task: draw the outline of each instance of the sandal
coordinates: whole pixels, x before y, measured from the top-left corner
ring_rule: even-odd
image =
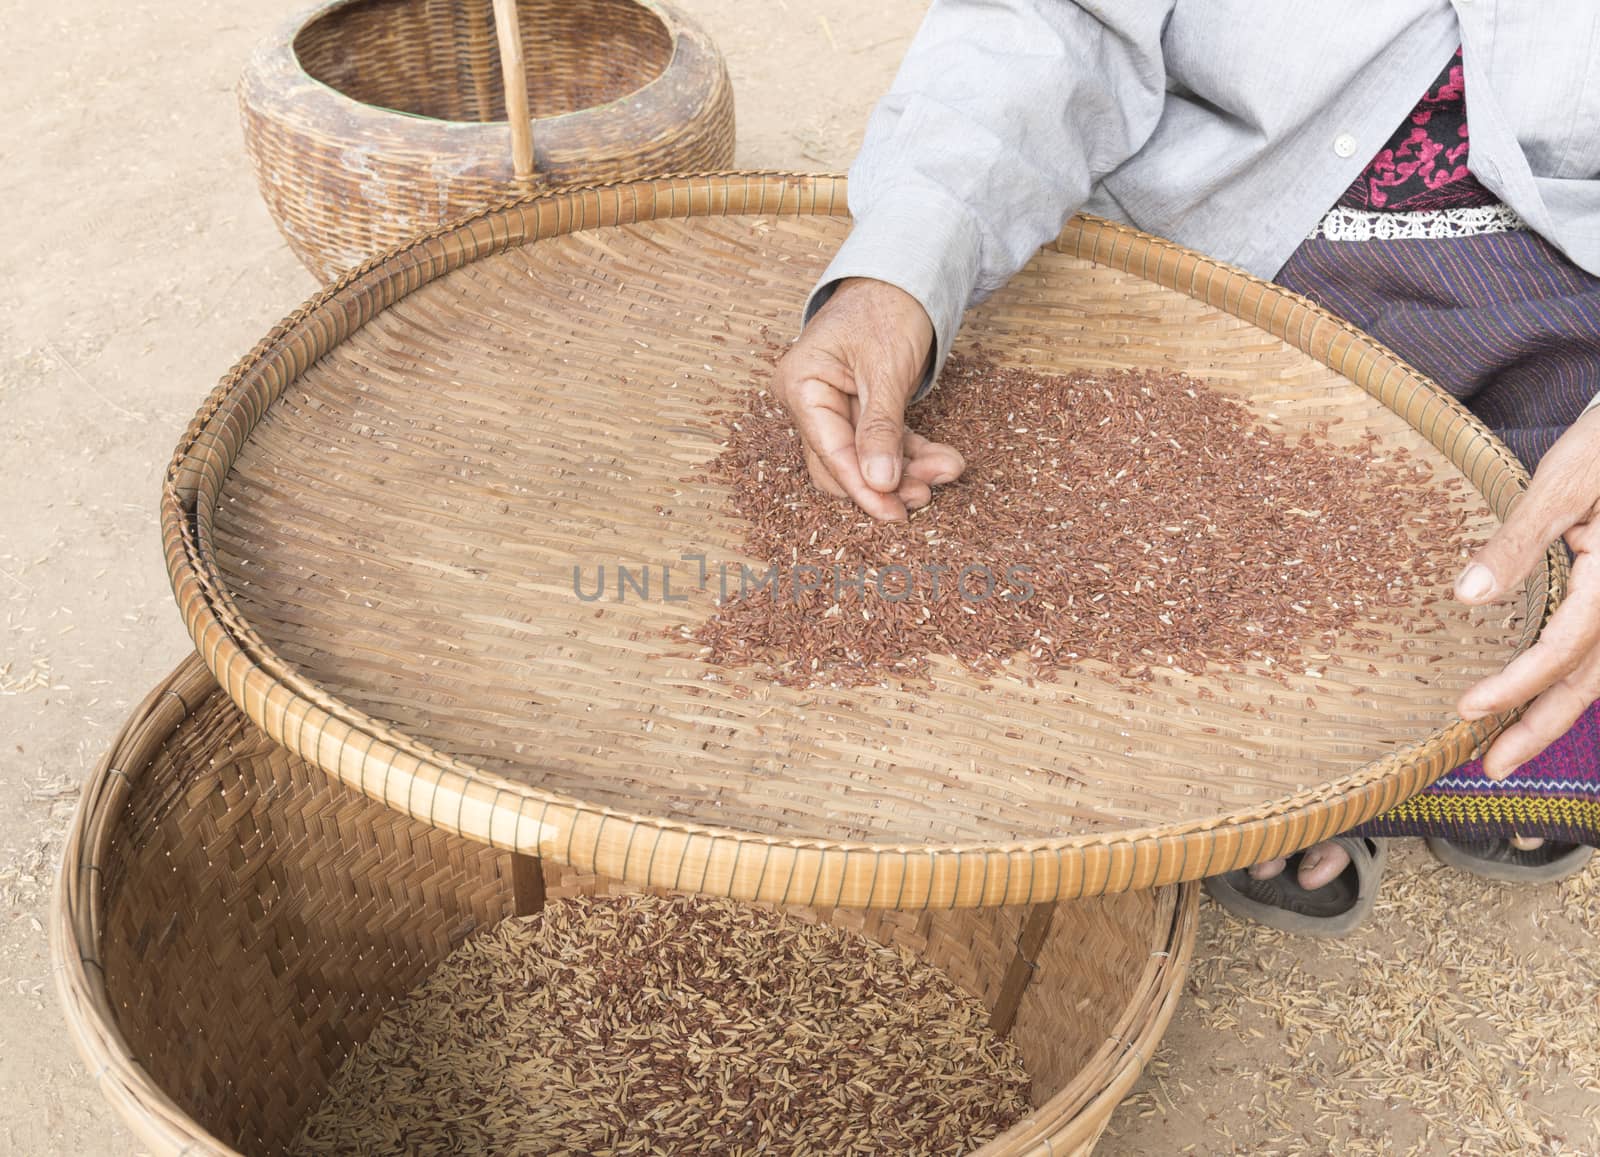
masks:
[[[1325,886],[1309,891],[1299,886],[1297,874],[1303,852],[1289,857],[1286,870],[1271,879],[1257,880],[1245,868],[1203,880],[1206,892],[1223,908],[1234,914],[1292,934],[1328,938],[1345,936],[1364,923],[1371,914],[1387,857],[1386,840],[1341,836],[1332,841],[1346,850],[1351,862],[1340,876]]]
[[[1558,881],[1582,871],[1590,861],[1596,849],[1587,845],[1547,841],[1537,848],[1529,850],[1518,849],[1507,839],[1471,840],[1452,840],[1431,836],[1426,841],[1429,850],[1444,864],[1484,878],[1501,882],[1531,884]]]

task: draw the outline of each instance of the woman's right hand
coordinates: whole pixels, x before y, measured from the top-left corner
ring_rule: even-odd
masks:
[[[899,520],[931,499],[931,488],[957,479],[966,465],[954,447],[932,442],[905,428],[904,413],[931,360],[934,341],[932,323],[917,300],[893,285],[868,278],[843,279],[777,366],[773,389],[800,432],[812,481],[825,492],[854,500],[868,515],[883,520]]]

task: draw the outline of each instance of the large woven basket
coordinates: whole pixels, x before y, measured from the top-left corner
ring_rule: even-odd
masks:
[[[733,94],[722,59],[711,39],[675,6],[655,0],[524,0],[517,6],[535,153],[533,179],[517,179],[491,0],[327,0],[289,21],[254,54],[238,86],[245,140],[267,206],[295,254],[323,280],[388,247],[472,211],[537,188],[729,167],[734,149]]]
[[[1469,756],[1502,722],[1456,720],[1453,700],[1532,639],[1563,588],[1564,564],[1553,554],[1517,606],[1469,610],[1449,601],[1450,558],[1431,589],[1444,629],[1415,635],[1405,618],[1301,674],[1159,675],[1139,693],[1088,667],[1038,687],[942,664],[931,685],[797,690],[744,671],[711,671],[668,634],[711,613],[716,595],[679,571],[676,601],[574,598],[573,569],[676,563],[682,555],[744,562],[725,490],[696,475],[724,435],[717,407],[768,373],[768,337],[793,333],[803,299],[848,229],[843,181],[820,176],[739,173],[561,192],[503,209],[393,251],[297,310],[225,378],[182,439],[164,487],[163,527],[173,586],[197,649],[232,698],[274,739],[349,784],[427,822],[502,847],[632,882],[783,902],[903,908],[1031,903],[1197,878],[1298,849],[1390,808]],[[1185,369],[1232,393],[1269,423],[1341,446],[1405,450],[1466,490],[1463,535],[1486,535],[1526,483],[1522,467],[1468,412],[1380,346],[1300,298],[1204,257],[1112,223],[1078,219],[1015,280],[971,315],[965,333],[999,359],[1058,369],[1117,366]]]
[[[345,788],[269,741],[233,707],[198,660],[189,660],[144,701],[90,781],[68,843],[52,924],[53,955],[69,1025],[92,1074],[142,1142],[156,1155],[281,1151],[351,1048],[462,939],[531,904],[537,864],[418,823]],[[985,1155],[1086,1153],[1151,1054],[1178,1001],[1194,936],[1197,888],[1187,885],[1056,906],[1048,938],[1028,969],[1018,948],[1024,913],[1016,909],[873,914],[823,909],[813,914],[909,947],[995,1006],[1009,1000],[1016,1016],[1013,1033],[1034,1080],[1035,1114],[979,1151]],[[593,877],[551,871],[545,884],[553,897],[612,887]]]

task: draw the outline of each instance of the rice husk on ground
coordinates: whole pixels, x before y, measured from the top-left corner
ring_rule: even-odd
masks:
[[[689,897],[628,896],[554,901],[535,917],[509,919],[461,946],[345,1060],[320,1108],[305,1122],[292,1154],[847,1154],[957,1155],[976,1147],[1029,1112],[1029,1081],[1014,1047],[987,1029],[988,1009],[937,969],[856,933],[725,900]]]
[[[1133,1096],[1120,1107],[1098,1152],[1108,1157],[1156,1153],[1251,1157],[1431,1157],[1589,1156],[1600,1151],[1600,956],[1600,866],[1559,884],[1531,887],[1497,884],[1442,866],[1415,840],[1395,841],[1373,920],[1350,938],[1323,942],[1291,937],[1206,905],[1184,1007]],[[1227,1098],[1205,1093],[1222,1087],[1233,1091]]]

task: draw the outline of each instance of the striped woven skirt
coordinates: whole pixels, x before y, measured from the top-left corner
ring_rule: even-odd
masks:
[[[1300,247],[1276,279],[1375,336],[1471,408],[1531,469],[1600,390],[1600,279],[1587,274],[1532,232],[1516,229],[1465,236],[1347,240],[1315,236]],[[1478,760],[1455,769],[1428,790],[1359,830],[1365,835],[1426,835],[1462,839],[1490,839],[1516,835],[1600,846],[1600,706],[1591,706],[1567,735],[1500,784],[1484,778]]]

